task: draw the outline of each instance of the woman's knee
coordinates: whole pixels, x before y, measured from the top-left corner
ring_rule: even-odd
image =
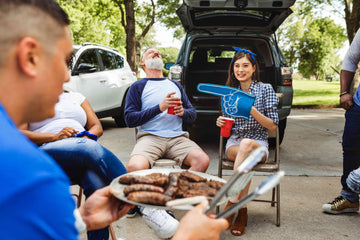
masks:
[[[240,144],[239,149],[239,151],[244,152],[250,153],[251,151],[260,146],[256,141],[249,139],[243,139]]]

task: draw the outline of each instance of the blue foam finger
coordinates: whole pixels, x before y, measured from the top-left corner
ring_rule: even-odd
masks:
[[[217,96],[221,96],[221,106],[224,113],[230,116],[242,118],[248,120],[250,115],[250,111],[253,104],[255,100],[256,96],[235,88],[221,85],[211,84],[204,84],[202,83],[197,86],[198,91],[209,94]]]
[[[208,84],[201,83],[197,85],[197,90],[200,92],[218,96],[226,96],[234,92],[234,90],[236,91],[239,89],[228,87],[223,85],[209,84]]]

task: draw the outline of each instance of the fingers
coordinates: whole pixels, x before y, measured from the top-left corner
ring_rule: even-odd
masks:
[[[225,123],[221,116],[220,115],[217,119],[216,124],[218,127],[222,127]]]
[[[166,98],[169,98],[173,97],[174,94],[176,94],[176,92],[172,92],[168,94],[167,94]]]
[[[340,103],[341,107],[345,109],[345,110],[349,110],[353,105],[354,104],[353,101],[353,96],[351,94],[347,94],[340,97]]]
[[[159,105],[160,110],[163,111],[164,111],[170,107],[175,107],[182,104],[181,99],[177,97],[172,96],[177,93],[175,92],[170,92],[172,93],[167,94],[165,98],[163,100]]]
[[[174,111],[177,116],[183,116],[184,112],[183,105],[182,107],[182,103],[180,100],[180,103],[176,103],[178,104],[174,107]]]

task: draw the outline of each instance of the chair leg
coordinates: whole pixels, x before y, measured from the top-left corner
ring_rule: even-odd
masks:
[[[278,226],[279,228],[280,224],[280,185],[279,183],[276,187],[276,197],[277,207],[276,212],[277,210],[276,217],[276,226]]]
[[[275,200],[276,195],[275,197],[276,190],[275,186],[272,190],[272,199],[271,206],[274,207],[275,206],[276,198]]]
[[[113,228],[111,224],[109,226],[109,230],[112,240],[117,240],[114,229]]]
[[[83,189],[79,186],[78,200],[77,205],[79,208],[80,206],[82,201]]]

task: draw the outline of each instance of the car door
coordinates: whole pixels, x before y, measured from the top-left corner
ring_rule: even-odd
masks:
[[[83,94],[87,99],[96,113],[107,109],[106,97],[108,94],[107,79],[103,72],[103,68],[101,64],[101,61],[95,48],[91,48],[83,51],[77,59],[74,68],[73,73],[83,64],[93,65],[97,70],[94,72],[84,73],[80,73],[77,75],[72,76],[70,82],[75,83],[76,89],[73,89]]]
[[[125,93],[129,86],[135,81],[134,76],[132,76],[132,72],[126,71],[129,69],[124,68],[125,64],[125,59],[121,56],[115,52],[109,51],[103,49],[99,49],[98,51],[101,58],[104,69],[103,70],[104,77],[106,80],[107,93],[106,98],[108,99],[108,103],[111,108],[121,107],[123,99],[124,99]]]
[[[247,31],[265,33],[270,34],[274,33],[281,24],[292,12],[290,8],[295,2],[295,0],[285,0],[281,1],[267,0],[254,0],[250,1],[246,0],[234,0],[222,1],[210,0],[206,1],[200,0],[185,0],[181,7],[176,11],[186,32],[188,33],[194,30],[205,30],[210,31],[226,30]]]

